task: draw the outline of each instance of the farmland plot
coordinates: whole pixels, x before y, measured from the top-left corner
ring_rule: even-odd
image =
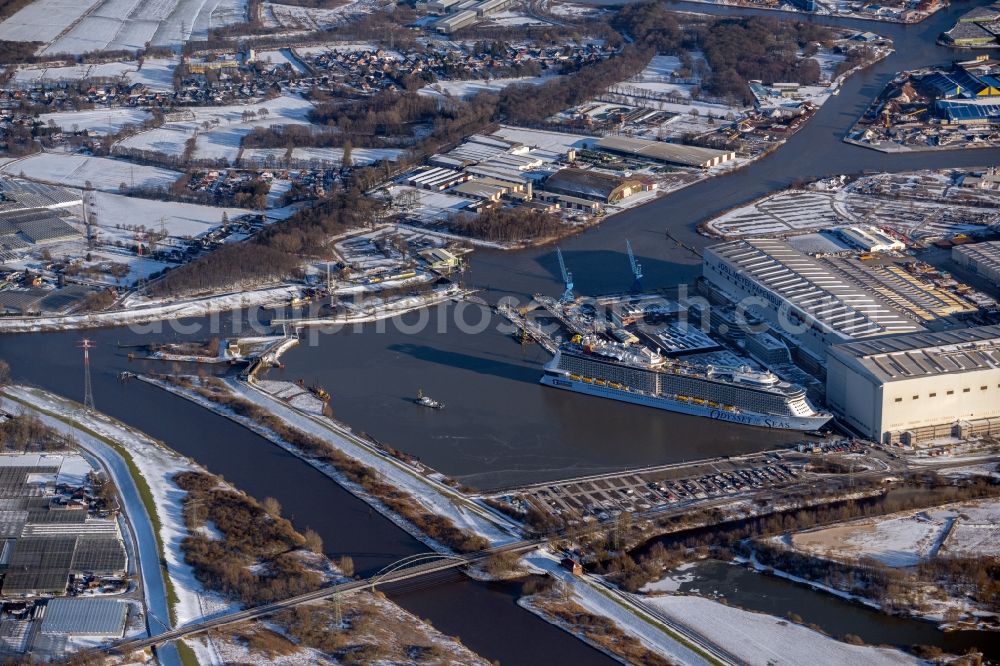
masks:
[[[114,159],[57,153],[39,153],[22,160],[3,166],[0,171],[16,176],[22,174],[27,178],[54,184],[76,187],[84,187],[88,181],[96,190],[116,191],[123,182],[126,186],[147,187],[167,187],[181,175],[177,172],[155,167],[136,165]]]

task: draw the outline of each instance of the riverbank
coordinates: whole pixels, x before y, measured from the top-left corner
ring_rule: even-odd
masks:
[[[298,286],[283,285],[255,290],[235,292],[184,300],[155,302],[146,304],[142,301],[136,301],[121,309],[75,315],[26,317],[0,317],[0,334],[7,333],[36,332],[98,328],[131,325],[145,325],[165,320],[204,316],[214,313],[246,308],[280,306],[287,305],[291,299],[301,296],[302,288]]]
[[[410,465],[378,449],[327,417],[310,412],[291,403],[285,403],[272,395],[238,380],[229,380],[225,385],[232,398],[249,402],[271,415],[293,430],[315,437],[362,467],[359,474],[352,473],[343,465],[318,456],[319,451],[307,451],[249,416],[237,413],[232,408],[201,395],[192,389],[149,377],[139,377],[144,381],[187,399],[250,429],[306,462],[384,515],[413,536],[439,552],[449,552],[455,549],[456,542],[446,543],[429,535],[414,522],[414,514],[402,515],[399,509],[403,504],[419,507],[452,525],[451,529],[467,530],[492,546],[502,545],[516,540],[520,527],[508,518],[473,500],[441,481],[444,477],[420,465]],[[385,491],[377,492],[379,486],[363,482],[368,477],[384,479],[395,491],[388,496]]]

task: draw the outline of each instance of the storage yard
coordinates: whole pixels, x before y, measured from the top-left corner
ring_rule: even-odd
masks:
[[[987,56],[980,56],[973,60],[957,62],[946,68],[932,68],[903,72],[893,79],[871,104],[844,139],[848,142],[886,152],[898,152],[943,149],[997,147],[1000,143],[1000,78],[1000,62]]]
[[[868,175],[851,180],[842,177],[818,181],[799,189],[792,189],[767,196],[723,214],[705,223],[702,228],[708,234],[730,239],[766,236],[786,237],[817,232],[825,229],[851,225],[874,225],[910,245],[964,236],[987,234],[1000,223],[1000,215],[994,191],[980,184],[987,169]]]

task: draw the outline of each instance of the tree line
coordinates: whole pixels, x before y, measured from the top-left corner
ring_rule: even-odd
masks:
[[[612,19],[612,25],[633,36],[637,44],[654,49],[657,53],[677,56],[691,52],[702,52],[711,70],[701,87],[713,95],[730,98],[748,103],[753,100],[745,82],[754,78],[768,83],[790,81],[806,84],[816,83],[821,75],[819,65],[813,58],[803,58],[798,54],[812,43],[829,41],[835,35],[829,28],[800,21],[790,21],[769,17],[707,17],[698,21],[685,16],[683,26],[678,20],[677,15],[660,2],[643,2],[626,6]]]

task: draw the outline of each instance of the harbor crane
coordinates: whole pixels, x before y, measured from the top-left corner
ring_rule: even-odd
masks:
[[[572,274],[567,268],[561,250],[557,247],[557,255],[563,281],[565,285],[565,290],[560,299],[560,303],[572,303],[575,299],[573,292],[574,287]]]
[[[642,269],[641,265],[637,260],[634,254],[630,241],[626,238],[626,248],[629,261],[634,280],[632,288],[634,292],[642,292]]]

